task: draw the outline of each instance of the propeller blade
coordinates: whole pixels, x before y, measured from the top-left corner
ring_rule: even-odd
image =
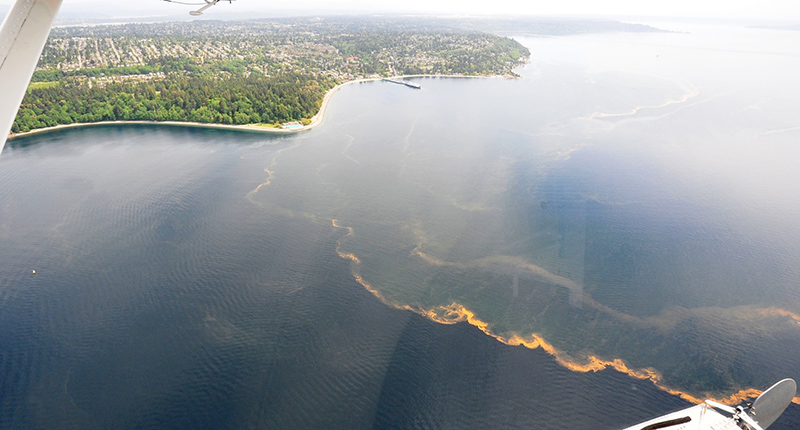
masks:
[[[739,418],[741,418],[746,424],[752,428],[752,430],[764,430],[757,422],[750,417],[748,413],[744,412],[746,413],[739,414]]]
[[[797,384],[791,379],[784,379],[771,387],[755,400],[752,407],[751,412],[755,417],[756,421],[765,429],[771,426],[785,410],[792,401],[793,397],[797,394]]]
[[[731,414],[736,414],[738,411],[734,408],[730,406],[710,400],[706,400],[705,402],[709,405],[716,409],[719,409],[727,412]]]

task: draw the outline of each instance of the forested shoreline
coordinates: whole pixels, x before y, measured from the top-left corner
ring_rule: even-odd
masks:
[[[328,79],[317,80],[306,75],[288,74],[273,78],[252,75],[247,77],[240,76],[222,80],[204,77],[177,76],[154,82],[112,83],[103,87],[70,86],[64,85],[32,90],[25,99],[12,129],[16,133],[60,125],[109,121],[180,121],[225,124],[267,124],[278,125],[283,122],[306,120],[316,114],[326,91],[333,87],[334,83]]]

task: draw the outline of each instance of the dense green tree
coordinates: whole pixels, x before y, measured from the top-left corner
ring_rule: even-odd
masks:
[[[207,123],[242,124],[298,121],[315,115],[326,92],[334,85],[334,81],[298,74],[286,74],[276,77],[267,77],[255,75],[222,79],[211,77],[170,76],[157,85],[149,82],[112,83],[105,86],[92,88],[69,81],[65,84],[53,88],[32,89],[25,98],[13,127],[13,132],[22,132],[55,125],[88,122],[127,120],[170,121],[193,121]]]

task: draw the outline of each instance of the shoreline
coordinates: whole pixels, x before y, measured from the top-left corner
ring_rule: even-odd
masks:
[[[68,129],[113,125],[157,125],[194,128],[200,128],[274,134],[279,135],[290,135],[310,130],[322,124],[329,104],[334,94],[347,85],[383,81],[387,79],[426,78],[461,79],[520,79],[519,75],[515,76],[511,74],[503,75],[480,76],[458,75],[432,75],[419,74],[415,75],[403,75],[387,77],[357,79],[339,84],[327,91],[324,97],[319,110],[311,119],[309,124],[297,129],[285,129],[268,127],[250,124],[240,125],[209,123],[202,123],[186,121],[162,121],[132,120],[102,121],[98,122],[65,124],[31,130],[27,132],[9,134],[7,140],[9,141],[20,138]]]

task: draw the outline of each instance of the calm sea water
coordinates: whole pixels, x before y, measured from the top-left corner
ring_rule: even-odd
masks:
[[[727,28],[675,28],[686,33],[521,39],[534,53],[520,80],[420,79],[420,92],[384,82],[347,86],[335,96],[323,127],[289,138],[151,126],[101,127],[36,136],[12,142],[0,157],[0,428],[620,428],[688,404],[656,386],[611,369],[586,373],[574,369],[588,363],[621,359],[633,369],[656,369],[664,386],[698,396],[731,394],[746,387],[764,388],[782,377],[800,378],[800,288],[800,174],[796,167],[800,129],[794,104],[800,93],[793,74],[800,65],[800,33]],[[532,340],[533,333],[555,347],[557,356],[496,340]],[[772,428],[795,428],[800,422],[800,407],[793,406]],[[469,314],[486,324],[485,333],[469,323],[441,324]]]

